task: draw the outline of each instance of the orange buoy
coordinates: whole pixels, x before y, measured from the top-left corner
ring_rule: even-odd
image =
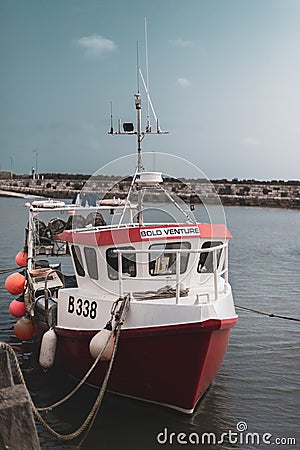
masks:
[[[17,265],[22,267],[27,265],[28,255],[26,252],[22,251],[19,251],[15,258],[15,261]]]
[[[25,317],[23,317],[17,321],[14,327],[14,332],[15,336],[21,340],[28,340],[33,337],[35,329],[34,324],[31,320]]]
[[[24,302],[24,301],[17,300],[15,299],[10,303],[9,310],[10,314],[17,318],[19,318],[23,317],[26,313],[26,306]]]
[[[18,272],[17,272],[8,276],[5,282],[5,286],[8,292],[14,295],[18,295],[22,293],[24,289],[26,278],[25,276]]]

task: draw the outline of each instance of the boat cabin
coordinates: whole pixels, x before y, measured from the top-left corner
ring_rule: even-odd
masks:
[[[187,297],[191,288],[196,287],[199,292],[202,285],[205,297],[218,296],[214,290],[217,277],[220,285],[220,276],[224,274],[223,283],[226,283],[227,269],[227,242],[231,236],[227,229],[224,225],[191,224],[163,224],[165,225],[133,226],[129,228],[106,228],[90,230],[83,229],[64,231],[58,238],[69,243],[79,290],[91,292],[105,298],[123,296],[125,292],[129,292],[137,299],[145,297],[145,293],[153,298],[161,298],[163,292],[179,304],[181,297]]]

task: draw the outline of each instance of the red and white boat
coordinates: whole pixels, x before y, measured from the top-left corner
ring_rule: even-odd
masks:
[[[111,318],[112,306],[126,298],[127,314],[121,329],[114,362],[108,383],[108,389],[113,392],[191,413],[216,376],[224,358],[231,329],[237,321],[231,289],[228,279],[228,243],[231,235],[224,224],[199,223],[164,188],[163,174],[156,172],[147,172],[143,166],[141,150],[142,136],[152,134],[149,126],[144,133],[141,129],[141,107],[140,94],[136,94],[137,132],[131,124],[125,124],[124,132],[111,130],[111,134],[136,134],[138,147],[136,169],[129,186],[127,198],[123,201],[104,199],[91,208],[48,201],[35,202],[29,205],[29,220],[27,234],[28,255],[24,299],[28,316],[35,329],[45,331],[41,349],[41,363],[47,368],[54,364],[81,380],[94,362],[102,347],[91,350],[90,343],[95,336],[100,336]],[[151,223],[144,218],[145,191],[154,189],[163,190],[183,220],[163,224],[151,216]],[[100,359],[86,381],[93,386],[100,387],[109,367],[111,354],[104,359]],[[61,266],[52,262],[52,257],[62,257],[69,254],[73,264],[76,280],[61,275]],[[60,217],[50,220],[47,226],[40,219],[41,214],[49,218],[53,212]],[[69,215],[68,222],[61,219],[64,213]],[[109,338],[113,338],[116,331],[113,326]],[[156,135],[161,133],[157,124]]]

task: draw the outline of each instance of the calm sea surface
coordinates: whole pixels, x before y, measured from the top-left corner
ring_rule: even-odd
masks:
[[[300,360],[299,339],[300,323],[276,318],[272,318],[248,312],[239,311],[239,322],[232,332],[227,354],[219,374],[192,417],[140,402],[107,394],[92,430],[81,448],[87,450],[149,450],[162,448],[249,449],[261,449],[270,448],[269,441],[276,449],[300,448],[299,426],[300,422]],[[230,248],[230,278],[236,304],[272,313],[300,318],[300,211],[229,207],[226,211],[228,226],[233,236]],[[16,320],[9,315],[8,306],[13,297],[3,288],[6,276],[0,275],[0,340],[10,343],[17,353],[33,399],[38,406],[45,406],[59,399],[72,388],[75,383],[64,374],[55,372],[44,373],[37,365],[37,350],[31,342],[21,344],[13,335],[13,326]],[[15,267],[14,256],[22,247],[27,214],[23,199],[0,198],[1,213],[0,218],[0,269]],[[96,395],[96,391],[86,387],[70,401],[47,415],[48,422],[57,430],[63,433],[71,432],[83,421]],[[75,449],[77,445],[58,442],[38,425],[38,431],[42,449]],[[247,433],[257,433],[260,443],[249,437],[247,444],[244,428],[248,427]],[[202,434],[211,432],[210,440],[201,445]],[[288,438],[297,438],[297,445],[288,444]],[[238,425],[239,433],[228,437],[229,432],[237,432],[237,423],[244,422]],[[265,438],[267,442],[262,442],[263,433],[270,433]],[[184,365],[184,354],[178,356]],[[222,433],[228,433],[220,444]],[[197,435],[200,441],[197,445]]]

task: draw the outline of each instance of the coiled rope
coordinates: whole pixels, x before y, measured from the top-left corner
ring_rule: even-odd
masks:
[[[254,309],[241,306],[237,305],[235,305],[235,308],[244,311],[252,312],[254,313],[270,317],[280,318],[282,319],[300,322],[300,319],[292,317],[279,315],[278,314],[270,313]]]
[[[88,415],[79,428],[73,432],[68,434],[63,434],[59,433],[49,426],[41,415],[39,411],[49,411],[63,403],[73,395],[80,387],[84,382],[82,379],[77,387],[62,400],[46,408],[36,408],[30,395],[29,396],[30,403],[34,414],[43,427],[53,436],[58,439],[63,441],[72,440],[78,437],[87,429],[86,435],[83,438],[77,448],[79,449],[86,438],[88,433],[92,426],[102,402],[107,386],[113,365],[117,350],[121,328],[125,320],[129,306],[130,296],[128,295],[122,299],[118,312],[114,312],[115,320],[114,328],[111,333],[115,333],[115,339],[112,356],[110,361],[109,366],[98,395]],[[23,375],[16,355],[12,347],[8,344],[4,342],[0,342],[0,348],[7,350],[15,366],[20,383],[24,385],[28,391],[25,380]],[[103,349],[84,378],[85,381],[89,375],[99,361],[109,342],[111,335],[110,333],[107,340]]]

